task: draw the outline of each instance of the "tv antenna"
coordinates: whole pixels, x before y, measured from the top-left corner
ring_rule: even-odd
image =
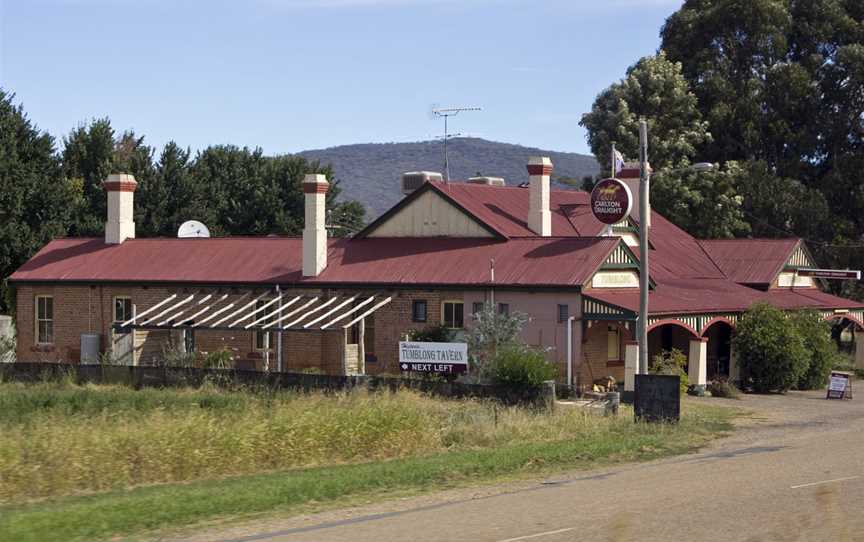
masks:
[[[460,112],[469,111],[480,111],[481,107],[461,107],[441,108],[433,105],[431,109],[431,114],[432,118],[444,118],[444,135],[440,137],[443,141],[444,167],[445,181],[449,182],[450,179],[447,146],[448,139],[460,136],[460,133],[450,134],[448,131],[448,121],[449,117],[458,115]]]

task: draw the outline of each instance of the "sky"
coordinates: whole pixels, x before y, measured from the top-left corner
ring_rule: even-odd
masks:
[[[579,120],[599,92],[622,77],[628,67],[643,56],[656,53],[662,22],[683,3],[679,0],[83,0],[0,0],[0,87],[13,93],[35,125],[60,139],[81,123],[107,116],[117,131],[133,130],[157,148],[172,140],[195,151],[217,143],[261,148],[269,155],[355,143],[429,140],[443,133],[443,122],[430,118],[430,107],[473,106],[483,108],[451,119],[450,132],[559,151],[590,153]]]

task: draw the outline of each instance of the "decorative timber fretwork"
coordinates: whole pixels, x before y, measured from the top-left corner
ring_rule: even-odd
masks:
[[[859,326],[864,326],[864,310],[850,310],[846,311],[840,310],[833,310],[831,311],[826,311],[820,312],[824,319],[831,320],[847,319],[855,323]]]
[[[790,256],[785,265],[785,269],[811,268],[816,267],[808,252],[803,245],[799,243],[798,245]]]
[[[585,320],[636,321],[636,313],[632,311],[583,295],[583,303],[582,312],[584,321]]]
[[[601,267],[601,269],[620,269],[624,268],[629,269],[633,269],[638,268],[638,261],[630,248],[624,242],[619,242],[615,249],[611,252]]]
[[[740,315],[735,313],[724,313],[720,314],[698,314],[676,315],[656,315],[648,317],[648,323],[649,329],[656,324],[661,322],[674,323],[678,323],[687,328],[691,329],[700,335],[709,327],[717,321],[724,321],[730,325],[734,325],[738,322]]]

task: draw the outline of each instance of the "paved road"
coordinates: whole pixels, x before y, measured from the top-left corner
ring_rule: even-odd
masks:
[[[653,462],[561,476],[554,479],[469,490],[463,489],[427,496],[200,534],[198,540],[216,540],[282,542],[487,541],[495,542],[630,541],[724,540],[759,541],[864,540],[864,396],[852,401],[826,401],[822,393],[793,393],[783,396],[747,396],[741,401],[711,400],[749,409],[755,415],[738,432],[699,453]]]

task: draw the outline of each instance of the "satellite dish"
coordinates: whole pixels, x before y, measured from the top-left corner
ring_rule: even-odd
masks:
[[[180,238],[209,238],[210,234],[209,229],[201,222],[195,220],[191,220],[183,223],[178,230],[177,237]]]

